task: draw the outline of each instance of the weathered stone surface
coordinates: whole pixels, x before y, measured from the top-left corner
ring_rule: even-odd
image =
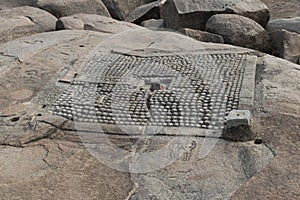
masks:
[[[254,140],[256,136],[254,128],[254,123],[253,119],[249,110],[232,110],[226,117],[226,127],[223,136],[224,139],[232,141],[240,141],[242,142]]]
[[[300,34],[300,17],[294,17],[296,18],[284,19],[276,19],[269,21],[269,23],[267,25],[266,30],[270,32],[273,31],[283,29],[288,31],[293,32]]]
[[[215,34],[210,33],[208,32],[197,30],[186,28],[182,28],[184,29],[180,29],[179,32],[184,34],[195,39],[199,41],[206,42],[220,43],[224,43],[224,40],[222,36]]]
[[[11,1],[4,0],[0,0],[0,10],[4,9],[8,9],[16,7],[27,6],[34,6],[32,7],[36,6],[36,4],[37,0],[21,0],[23,1],[17,0],[9,0]]]
[[[263,2],[267,5],[270,10],[271,18],[272,19],[287,18],[291,18],[300,16],[300,11],[298,5],[299,5],[299,1],[297,0],[291,0],[283,2],[282,0],[260,0]]]
[[[105,4],[109,11],[112,17],[119,20],[124,20],[128,15],[130,13],[136,9],[138,7],[152,2],[155,0],[121,0],[123,1],[115,0],[103,0],[104,5]]]
[[[58,18],[65,16],[67,16],[81,13],[90,14],[95,14],[110,17],[110,15],[107,9],[103,3],[102,0],[54,0],[56,1],[48,0],[38,0],[37,2],[37,6],[45,10],[46,10],[54,15]]]
[[[148,19],[150,20],[146,20],[142,22],[141,23],[142,26],[148,28],[155,28],[153,29],[160,28],[164,28],[164,20],[162,19]]]
[[[89,30],[101,32],[108,33],[116,34],[121,32],[131,30],[137,28],[142,28],[139,26],[126,22],[115,20],[111,18],[97,15],[87,14],[76,14],[78,15],[74,15],[60,18],[57,22],[56,26],[57,30],[69,29],[78,30]]]
[[[287,60],[297,64],[300,64],[300,34],[295,33],[287,31],[282,29],[283,30],[277,30],[270,33],[270,36],[272,40],[272,46],[273,50],[272,54],[279,57]]]
[[[299,122],[300,105],[299,76],[299,65],[250,50],[226,45],[202,43],[185,36],[167,32],[152,32],[146,29],[138,29],[113,36],[109,34],[88,31],[64,31],[38,34],[0,45],[0,93],[5,95],[0,95],[0,145],[0,159],[2,160],[0,168],[0,195],[5,199],[153,199],[211,199],[281,199],[297,199],[299,195],[298,184],[300,172],[296,166],[300,165]],[[58,97],[59,88],[66,88],[71,84],[56,81],[72,73],[71,80],[79,72],[83,63],[90,61],[98,51],[110,52],[114,50],[123,56],[137,55],[142,56],[148,53],[159,53],[168,55],[172,51],[179,53],[186,51],[212,51],[217,58],[221,54],[242,54],[256,56],[258,60],[255,89],[255,117],[258,121],[258,130],[262,140],[261,144],[224,141],[220,139],[207,138],[157,136],[135,137],[129,134],[124,137],[98,133],[89,133],[84,136],[98,136],[99,140],[90,139],[90,143],[76,143],[84,141],[81,134],[62,129],[67,123],[65,118],[56,117],[47,112],[47,105]],[[101,159],[97,160],[97,151],[91,151],[100,145],[104,138],[108,138],[108,144],[115,146],[127,153],[128,157],[121,157],[117,154],[112,154],[110,158],[118,164],[123,163],[123,169],[133,170],[140,169],[148,169],[167,160],[171,161],[169,165],[153,171],[140,174],[130,174],[111,169],[115,166],[104,165]],[[8,108],[17,105],[24,105],[8,115],[3,112]],[[203,143],[208,140],[217,143],[211,152]],[[161,150],[154,156],[142,157],[144,153],[155,152]],[[112,146],[107,145],[104,150],[109,151]],[[206,150],[209,155],[201,157]],[[129,161],[142,161],[134,163]]]
[[[166,27],[177,30],[181,28],[190,28],[200,30],[204,30],[206,21],[214,14],[219,14],[223,13],[243,15],[244,16],[252,19],[257,22],[263,26],[265,26],[269,20],[269,11],[265,4],[258,0],[242,0],[235,1],[225,0],[199,0],[193,1],[189,0],[185,1],[177,0],[166,0],[161,5],[161,15],[166,23]]]
[[[299,154],[300,150],[300,139],[299,134],[300,128],[299,124],[300,100],[299,82],[300,66],[285,60],[279,59],[267,55],[263,57],[264,68],[259,75],[260,80],[258,85],[261,89],[261,93],[257,96],[263,107],[263,111],[259,113],[261,122],[259,132],[263,141],[271,141],[271,147],[276,155],[270,164],[237,191],[231,199],[237,200],[245,198],[261,199],[265,200],[274,198],[279,199],[298,199],[300,194],[299,189],[300,171],[296,166],[300,164],[300,158]]]
[[[270,48],[270,39],[267,31],[264,30],[264,28],[254,21],[248,18],[242,16],[229,14],[219,14],[213,16],[207,21],[206,28],[207,31],[220,35],[224,38],[225,43],[233,44],[238,46],[250,48],[265,52],[269,52]]]
[[[151,3],[143,5],[137,8],[128,15],[125,19],[125,21],[134,23],[139,24],[141,24],[141,22],[150,19],[159,19],[160,17],[160,8],[159,10],[160,1],[156,1]]]
[[[47,12],[36,8],[26,6],[24,7],[19,7],[10,9],[2,10],[0,12],[0,26],[1,24],[0,33],[0,42],[4,42],[18,37],[27,36],[36,33],[51,31],[55,30],[55,24],[57,19],[54,16]]]
[[[2,183],[0,187],[0,192],[1,198],[8,199],[14,199],[18,198],[27,199],[100,199],[106,200],[117,199],[126,199],[129,193],[134,187],[133,182],[130,178],[130,174],[117,171],[106,166],[101,163],[96,159],[90,156],[90,153],[75,143],[60,141],[53,141],[45,139],[32,144],[24,148],[0,146],[0,158],[1,160],[0,175]]]

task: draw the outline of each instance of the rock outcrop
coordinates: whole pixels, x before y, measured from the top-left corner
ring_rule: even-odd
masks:
[[[179,32],[185,34],[185,35],[193,38],[199,41],[206,42],[220,43],[224,43],[224,40],[222,36],[215,34],[210,33],[205,31],[196,30],[187,28],[182,28],[184,29],[180,29]]]
[[[146,20],[142,22],[141,23],[142,26],[148,28],[164,28],[164,20],[162,19],[148,19],[150,20]]]
[[[149,4],[154,0],[103,0],[114,15],[125,19],[129,13],[135,23],[140,23],[143,27],[128,22],[113,20],[100,0],[5,0],[0,1],[0,199],[50,200],[55,199],[98,199],[102,200],[123,199],[132,200],[169,199],[180,200],[203,199],[207,200],[226,199],[238,200],[245,199],[299,199],[300,157],[300,78],[300,35],[298,31],[298,18],[269,23],[267,33],[263,28],[268,12],[258,0],[161,0],[162,5],[177,1],[178,7],[189,11],[180,13],[174,8],[168,19],[180,33],[164,28],[164,19],[143,20],[154,16]],[[289,17],[298,14],[298,0],[290,0],[282,4],[282,0],[261,0],[270,5],[271,10],[279,10],[271,16]],[[48,2],[49,7],[37,8],[37,2]],[[58,11],[57,16],[66,15],[58,19],[46,10]],[[268,52],[269,51],[283,60],[258,51]],[[198,30],[204,24],[209,32]],[[194,24],[197,29],[181,27]],[[224,41],[235,45],[219,44]],[[78,2],[64,7],[68,2]],[[158,3],[151,4],[156,10]],[[278,9],[290,7],[288,11]]]
[[[300,17],[294,17],[296,18],[282,19],[276,19],[269,21],[266,28],[269,32],[282,29],[286,30],[290,32],[294,32],[300,34]]]
[[[299,5],[299,1],[297,0],[281,1],[283,0],[260,0],[263,2],[270,8],[271,18],[271,19],[288,18],[299,17],[300,15],[300,11],[298,5]]]
[[[112,17],[119,20],[124,20],[128,15],[130,13],[138,7],[143,5],[146,4],[153,2],[155,0],[121,0],[123,1],[117,0],[103,0],[104,5],[105,4],[109,11]]]
[[[281,29],[282,30],[277,30],[270,33],[270,36],[272,40],[272,44],[273,54],[274,55],[292,62],[298,64],[300,64],[300,34],[299,34]]]
[[[23,1],[17,0],[8,0],[10,1],[4,0],[0,0],[0,10],[4,9],[8,9],[16,7],[29,6],[34,6],[32,7],[36,6],[36,4],[37,0],[21,0]]]
[[[207,21],[206,27],[206,31],[220,35],[224,38],[225,43],[236,45],[238,46],[250,48],[265,52],[270,52],[270,39],[268,33],[264,28],[254,21],[248,18],[242,16],[230,14],[218,14],[213,16]]]
[[[101,32],[106,33],[116,34],[119,33],[137,28],[142,28],[139,26],[126,22],[118,21],[111,18],[97,15],[89,14],[76,14],[78,15],[74,15],[60,18],[57,22],[56,26],[57,30],[69,29],[78,30],[89,30]]]
[[[55,26],[57,19],[51,14],[45,11],[32,7],[25,6],[23,7],[18,7],[10,9],[0,10],[0,26],[1,24],[0,33],[1,31],[0,38],[0,42],[4,42],[18,37],[27,36],[36,33],[51,31],[55,31]]]
[[[0,45],[1,58],[0,79],[0,92],[7,94],[0,96],[1,126],[0,133],[0,159],[3,160],[0,169],[1,178],[0,193],[3,198],[12,199],[17,196],[28,199],[64,199],[68,198],[101,199],[144,199],[149,198],[195,199],[199,198],[212,199],[218,198],[229,199],[233,194],[236,199],[249,198],[244,196],[245,192],[250,196],[253,189],[256,195],[265,195],[264,197],[276,198],[272,192],[266,193],[258,188],[267,187],[269,191],[275,190],[273,185],[296,189],[294,182],[298,179],[285,171],[292,170],[296,175],[300,170],[294,167],[298,162],[299,146],[295,140],[299,138],[297,131],[300,95],[297,89],[299,84],[299,66],[273,57],[259,54],[252,50],[225,45],[202,43],[185,36],[168,32],[152,32],[146,29],[136,29],[117,35],[87,31],[67,30],[33,35]],[[103,52],[109,53],[114,49],[118,55],[127,56],[137,54],[144,55],[148,53],[167,54],[174,51],[181,53],[188,51],[196,53],[201,50],[220,52],[228,56],[235,53],[247,56],[255,56],[258,61],[256,91],[260,95],[257,100],[264,109],[254,114],[267,127],[259,127],[261,140],[236,143],[220,139],[206,157],[199,158],[200,152],[207,150],[201,146],[205,140],[200,137],[175,137],[174,143],[165,152],[171,149],[170,159],[174,159],[171,164],[161,169],[141,174],[132,174],[115,170],[97,160],[97,154],[89,148],[98,147],[105,136],[89,133],[85,136],[100,137],[99,143],[83,143],[75,132],[68,131],[75,126],[67,123],[66,118],[54,116],[48,112],[47,107],[57,96],[69,83],[57,81],[69,74],[75,75],[86,62],[93,65],[90,59],[97,58]],[[153,136],[146,146],[135,143],[140,139],[125,135],[121,136],[109,136],[110,144],[128,150],[135,144],[146,148],[153,152],[168,145],[173,140],[173,136]],[[162,163],[164,153],[160,153],[157,158],[147,157],[147,163]],[[183,156],[175,157],[178,149],[184,149]],[[217,53],[219,61],[227,60]],[[288,198],[293,199],[296,195],[289,193]],[[113,61],[111,57],[106,57],[107,62]],[[96,63],[98,70],[102,63]],[[265,186],[270,180],[273,184]],[[276,189],[277,195],[283,193]],[[144,167],[142,161],[138,167]],[[138,151],[139,157],[144,152]],[[120,155],[110,156],[113,159]],[[130,155],[136,153],[127,151]],[[280,180],[275,178],[280,174]],[[69,129],[64,128],[67,124]]]
[[[159,19],[160,17],[160,8],[159,10],[160,1],[156,1],[151,3],[143,5],[137,8],[133,11],[126,17],[125,21],[130,22],[137,24],[141,24],[141,22],[146,20],[153,19]]]
[[[67,16],[81,13],[92,14],[96,14],[109,17],[110,15],[107,9],[103,3],[102,0],[54,0],[56,1],[50,0],[38,0],[37,2],[37,6],[45,10],[46,10],[54,15],[58,18],[65,16]]]
[[[269,10],[265,4],[258,0],[240,0],[236,1],[224,0],[188,0],[184,1],[178,0],[165,0],[161,5],[161,15],[166,23],[166,27],[177,30],[181,28],[189,28],[201,30],[204,30],[206,21],[213,15],[222,13],[235,14],[241,15],[252,19],[260,24],[264,27],[269,20],[270,16]]]

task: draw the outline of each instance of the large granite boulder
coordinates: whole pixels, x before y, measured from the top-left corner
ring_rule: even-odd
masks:
[[[159,10],[160,1],[156,1],[151,3],[143,5],[137,8],[128,15],[125,19],[125,21],[134,23],[139,24],[141,24],[141,22],[150,19],[159,19],[160,17],[160,8]]]
[[[273,55],[274,55],[292,62],[298,64],[300,64],[300,34],[299,34],[281,29],[282,30],[277,30],[270,33],[270,35],[272,42]]]
[[[269,21],[269,22],[266,27],[266,30],[270,32],[273,31],[281,29],[284,29],[290,32],[300,33],[300,17],[294,17],[296,18],[282,19],[276,19]]]
[[[18,37],[27,36],[36,33],[51,31],[55,30],[55,26],[57,19],[51,14],[47,12],[37,8],[25,6],[23,7],[18,7],[10,9],[0,10],[0,27],[1,25],[0,32],[1,32],[0,37],[0,42],[4,42]]]
[[[254,21],[248,18],[242,16],[230,14],[218,14],[213,16],[207,21],[206,26],[206,31],[220,35],[224,38],[225,43],[236,45],[238,46],[250,48],[265,52],[269,52],[270,48],[270,39],[267,31],[260,25]]]
[[[182,28],[184,29],[180,29],[179,32],[185,34],[185,35],[193,38],[199,41],[206,42],[220,43],[224,43],[224,40],[222,36],[215,34],[204,31],[197,30],[186,28]]]
[[[37,6],[45,10],[46,10],[54,15],[58,18],[62,17],[63,16],[67,16],[81,13],[92,14],[96,14],[100,15],[107,16],[109,17],[110,15],[107,9],[103,3],[102,0],[54,0],[38,0],[37,2]]]
[[[269,10],[265,4],[258,0],[238,0],[234,1],[228,0],[188,0],[184,1],[180,0],[165,0],[161,5],[161,15],[166,23],[166,27],[177,30],[181,28],[188,28],[204,30],[206,21],[208,20],[208,18],[215,14],[226,13],[243,15],[254,20],[263,26],[265,26],[269,20]]]
[[[143,5],[146,4],[153,2],[154,0],[114,0],[103,0],[104,5],[105,4],[109,11],[112,17],[119,20],[124,20],[128,15],[130,13],[138,7]]]
[[[13,7],[29,6],[36,6],[36,4],[37,0],[21,0],[23,1],[17,0],[8,0],[10,1],[4,0],[0,0],[0,10],[4,9],[15,8]]]
[[[131,23],[115,20],[111,18],[98,15],[88,14],[76,14],[78,15],[74,15],[60,18],[57,22],[56,27],[57,30],[69,29],[78,30],[89,30],[101,32],[108,33],[116,34],[121,32],[131,30],[135,28],[141,28],[141,27]]]
[[[277,0],[260,0],[263,2],[270,8],[271,19],[289,18],[298,17],[300,16],[299,4],[299,0],[291,0],[287,1]]]

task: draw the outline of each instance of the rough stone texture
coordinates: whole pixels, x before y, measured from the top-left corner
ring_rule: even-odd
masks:
[[[23,148],[0,146],[0,152],[1,166],[0,168],[1,174],[0,178],[3,184],[0,187],[0,194],[2,199],[14,199],[18,198],[25,199],[101,199],[107,200],[116,199],[125,199],[130,191],[134,186],[130,178],[130,174],[120,172],[112,169],[102,164],[96,159],[90,156],[90,153],[75,143],[60,141],[42,140]]]
[[[184,29],[180,29],[179,32],[185,34],[185,35],[193,38],[199,41],[206,42],[220,43],[224,43],[224,40],[222,36],[215,34],[210,33],[208,32],[197,30],[186,28],[182,28]]]
[[[60,18],[57,22],[56,26],[57,30],[69,29],[78,30],[89,30],[107,33],[111,33],[114,34],[130,30],[137,28],[141,28],[141,27],[131,23],[114,20],[114,19],[102,16],[89,14],[76,14],[78,15],[74,15]]]
[[[166,23],[166,27],[177,30],[181,28],[190,28],[200,30],[204,30],[206,21],[213,15],[216,14],[226,13],[231,14],[238,14],[250,18],[254,20],[263,26],[265,26],[269,20],[269,11],[265,4],[258,0],[242,0],[235,1],[225,0],[198,0],[194,1],[190,0],[185,1],[177,0],[168,0],[161,4],[161,15]]]
[[[0,42],[4,42],[18,37],[27,36],[36,33],[51,31],[55,30],[55,24],[57,19],[54,16],[47,12],[36,8],[26,6],[24,7],[19,7],[10,9],[2,10],[0,12],[0,26],[1,24],[0,33],[1,33],[0,38]]]
[[[207,31],[220,35],[224,38],[225,43],[227,43],[235,45],[254,49],[265,52],[270,52],[270,39],[267,31],[257,23],[250,19],[242,16],[229,14],[219,14],[213,16],[207,21],[206,28]]]
[[[269,23],[267,25],[266,30],[270,32],[273,31],[283,29],[292,32],[299,33],[300,35],[300,17],[294,17],[296,18],[284,19],[276,19],[269,21]]]
[[[284,18],[289,18],[296,17],[300,16],[299,3],[299,1],[297,0],[291,0],[287,1],[281,0],[260,0],[263,2],[267,5],[270,10],[271,18],[271,19]]]
[[[240,141],[242,142],[254,140],[256,136],[254,128],[254,123],[253,119],[249,110],[232,110],[226,117],[226,127],[223,135],[222,138],[232,141]]]
[[[112,17],[119,20],[124,20],[128,15],[130,13],[136,9],[138,7],[152,2],[155,0],[121,0],[123,1],[115,0],[103,0],[104,5],[105,4],[109,11]]]
[[[141,24],[141,22],[150,19],[159,19],[160,17],[160,8],[159,10],[160,1],[156,1],[151,3],[143,5],[137,8],[133,11],[126,17],[125,21],[134,23],[139,24]]]
[[[37,0],[21,0],[23,1],[17,0],[9,0],[11,1],[4,0],[0,0],[0,10],[4,9],[15,8],[13,7],[29,6],[36,6],[36,4]]]
[[[141,23],[142,26],[148,28],[152,28],[156,29],[160,28],[164,28],[164,20],[162,19],[148,19],[150,20],[146,20],[142,22]]]
[[[37,2],[37,6],[45,10],[46,10],[54,15],[58,18],[65,16],[67,16],[81,13],[90,14],[95,14],[110,17],[110,15],[107,9],[103,3],[102,0],[54,0],[56,1],[50,0],[38,0]]]
[[[260,134],[263,141],[270,141],[272,145],[272,149],[277,154],[269,165],[244,185],[230,198],[236,200],[247,198],[248,199],[278,199],[282,200],[287,199],[299,199],[300,194],[299,190],[300,170],[296,167],[300,162],[300,158],[299,154],[300,148],[300,139],[299,134],[300,128],[299,123],[300,101],[299,82],[300,66],[268,55],[263,57],[263,67],[258,75],[259,80],[258,87],[262,89],[259,95],[260,103],[259,102],[260,122]]]
[[[300,64],[300,34],[295,33],[287,31],[282,29],[283,30],[280,30],[274,31],[270,33],[270,36],[272,40],[272,46],[273,50],[272,54],[279,57],[287,60],[297,64]]]
[[[21,112],[27,109],[38,113],[38,109],[32,109],[30,101],[36,96],[38,91],[53,79],[56,73],[63,73],[62,68],[75,65],[77,61],[84,60],[86,55],[101,41],[108,39],[111,35],[102,33],[82,31],[61,31],[59,32],[44,33],[20,39],[1,45],[1,62],[0,66],[1,82],[4,83],[11,80],[13,84],[0,88],[2,95],[5,91],[7,100],[1,95],[1,128],[0,132],[1,138],[10,135],[11,147],[2,144],[6,143],[1,139],[0,156],[1,163],[0,170],[0,178],[1,182],[0,191],[1,198],[8,199],[90,199],[125,199],[134,186],[129,174],[116,171],[100,163],[89,154],[80,144],[59,140],[42,140],[55,132],[52,126],[29,122],[30,116]],[[30,130],[35,130],[34,134],[20,142],[12,142],[25,133],[30,135]],[[14,118],[4,123],[5,119]],[[13,116],[7,118],[3,116]],[[11,103],[7,102],[10,98]],[[31,90],[31,93],[25,90]]]
[[[226,45],[202,43],[178,34],[165,32],[151,32],[145,29],[140,29],[135,31],[125,32],[117,37],[107,34],[88,31],[63,31],[52,33],[42,33],[0,45],[0,93],[5,95],[0,95],[0,139],[0,157],[1,161],[0,172],[0,195],[4,199],[169,199],[222,199],[298,199],[299,195],[300,161],[299,115],[300,111],[299,66],[283,60],[247,49]],[[234,143],[220,139],[208,156],[200,159],[201,148],[204,138],[184,138],[168,146],[169,137],[146,138],[151,142],[144,142],[142,138],[111,136],[108,141],[138,157],[144,152],[152,152],[163,147],[167,147],[167,153],[174,162],[159,170],[141,174],[130,174],[117,171],[97,160],[87,146],[96,147],[100,143],[78,144],[81,140],[74,133],[62,128],[66,122],[66,118],[59,118],[49,114],[42,105],[58,97],[53,95],[57,93],[55,85],[68,86],[68,83],[57,82],[58,78],[65,76],[65,72],[72,70],[76,72],[89,54],[101,42],[97,50],[116,51],[128,54],[151,52],[162,53],[169,51],[206,50],[224,52],[242,52],[258,56],[259,61],[257,66],[254,116],[257,120],[259,134],[263,144],[254,144],[253,141],[245,143]],[[160,163],[163,159],[164,154],[158,154],[162,157],[146,157],[150,163]],[[97,142],[102,142],[102,136]],[[149,165],[141,166],[147,168]]]

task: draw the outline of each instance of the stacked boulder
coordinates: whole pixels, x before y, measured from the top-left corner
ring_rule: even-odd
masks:
[[[269,32],[272,42],[272,50],[273,48],[272,54],[281,58],[288,60],[297,64],[300,64],[300,17],[294,17],[296,18],[284,19],[279,19],[271,20],[268,24],[266,28]]]
[[[230,14],[217,14],[210,17],[206,24],[206,31],[220,35],[224,38],[225,43],[232,44],[238,46],[254,49],[264,52],[270,52],[270,38],[268,32],[264,28],[254,21],[248,18],[242,16]]]
[[[216,14],[235,14],[244,16],[249,18],[255,21],[260,24],[264,27],[269,20],[270,16],[269,10],[265,4],[258,0],[234,0],[236,1],[228,0],[184,0],[186,1],[178,0],[164,0],[161,4],[161,13],[162,17],[165,21],[166,27],[168,28],[177,30],[183,28],[190,28],[195,29],[204,30],[206,22],[210,17]]]
[[[123,20],[133,11],[140,6],[153,2],[155,0],[103,0],[103,2],[108,9],[112,17],[119,20]]]
[[[0,42],[4,42],[20,37],[22,37],[37,33],[52,31],[54,32],[57,19],[56,17],[49,13],[40,9],[27,6],[22,7],[17,7],[10,9],[5,9],[0,11],[0,26],[1,24],[0,33],[1,31],[0,38]]]
[[[54,0],[56,1],[50,0],[38,0],[37,2],[37,6],[51,13],[58,18],[60,17],[67,16],[75,14],[83,13],[88,14],[96,14],[106,16],[110,16],[109,12],[102,1],[103,0]]]
[[[0,42],[5,42],[11,39],[41,32],[66,29],[89,30],[114,34],[139,27],[138,25],[154,30],[159,30],[170,29],[173,31],[177,31],[187,36],[203,42],[224,43],[242,47],[249,48],[274,55],[288,60],[295,63],[300,63],[300,17],[288,19],[282,19],[270,20],[270,12],[267,6],[259,0],[155,0],[53,0],[27,0],[21,1],[13,0],[11,1],[6,1],[0,4],[0,17],[1,31]],[[125,22],[116,21],[115,19],[125,21]]]
[[[225,43],[257,50],[265,52],[270,52],[270,39],[268,33],[264,28],[267,24],[270,18],[270,13],[268,7],[259,0],[239,0],[235,1],[227,0],[187,0],[183,1],[179,0],[165,0],[161,2],[160,10],[161,16],[164,20],[166,28],[177,30],[190,29],[201,31],[206,31],[215,35],[212,37],[197,37],[198,40],[206,42],[221,42],[220,39],[216,39],[216,35],[223,38]],[[186,31],[184,33],[189,36],[191,32],[188,35]]]
[[[88,14],[75,14],[77,15],[68,16],[60,18],[57,22],[56,27],[57,30],[61,30],[65,29],[72,30],[88,30],[100,32],[104,33],[115,34],[130,30],[137,28],[139,28],[140,27],[136,25],[131,23],[119,21],[108,17],[98,15]]]

